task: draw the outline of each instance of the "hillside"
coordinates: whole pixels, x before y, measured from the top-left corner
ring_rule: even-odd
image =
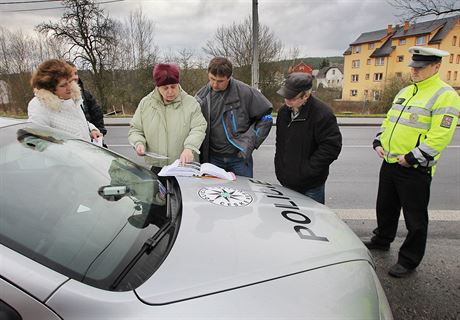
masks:
[[[276,62],[271,62],[274,64],[283,66],[283,68],[287,69],[287,67],[295,65],[301,62],[303,62],[310,66],[314,69],[319,69],[320,66],[323,60],[325,59],[329,61],[330,65],[337,64],[342,64],[343,66],[344,60],[343,56],[334,56],[332,57],[309,57],[278,61]]]

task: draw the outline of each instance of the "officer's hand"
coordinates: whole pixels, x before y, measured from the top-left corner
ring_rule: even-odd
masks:
[[[384,158],[384,153],[385,153],[383,148],[380,146],[379,146],[375,148],[375,150],[377,154],[380,158]]]
[[[406,167],[410,167],[410,166],[405,159],[404,155],[400,155],[396,158],[398,159],[398,163],[402,166]]]

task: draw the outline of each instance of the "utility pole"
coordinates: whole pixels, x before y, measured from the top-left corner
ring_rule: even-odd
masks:
[[[252,70],[251,79],[251,84],[254,88],[258,89],[259,83],[259,60],[258,62],[259,54],[258,41],[259,33],[258,10],[258,0],[253,0],[252,3],[253,4],[252,9],[252,42],[253,52],[252,63],[251,72]]]

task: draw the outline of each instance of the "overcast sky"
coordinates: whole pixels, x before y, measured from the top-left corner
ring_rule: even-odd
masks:
[[[384,29],[389,25],[399,23],[398,12],[384,0],[259,0],[259,23],[267,26],[283,44],[286,52],[295,47],[299,48],[301,57],[330,56],[341,56],[348,46],[352,42],[363,32]],[[185,48],[193,50],[198,56],[203,54],[201,49],[214,35],[218,26],[229,25],[233,22],[241,22],[252,13],[252,0],[125,0],[120,2],[101,4],[102,8],[113,18],[124,20],[130,12],[141,6],[145,15],[155,22],[155,40],[163,52]],[[10,11],[39,8],[61,7],[59,2],[7,4],[13,2],[20,2],[25,0],[0,0],[0,25],[7,28],[11,31],[20,29],[29,33],[35,25],[45,21],[57,21],[64,9],[15,12]],[[102,2],[108,0],[96,0]]]

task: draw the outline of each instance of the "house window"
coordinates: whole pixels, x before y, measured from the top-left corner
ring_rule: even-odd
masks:
[[[358,82],[359,76],[358,74],[353,74],[351,77],[351,82]]]
[[[380,98],[381,94],[379,90],[373,90],[373,98],[375,101],[380,100]]]
[[[426,43],[426,36],[419,36],[421,37],[417,37],[416,40],[416,45],[422,45]]]
[[[401,55],[397,56],[397,62],[403,62],[404,60],[404,55]]]
[[[352,68],[359,68],[360,64],[360,60],[353,60],[352,63]]]
[[[374,81],[381,81],[383,78],[383,73],[374,73]]]
[[[401,72],[397,72],[395,73],[396,77],[402,77],[402,73]]]
[[[371,60],[373,59],[367,59],[367,65],[371,65]]]
[[[405,45],[406,43],[406,39],[399,39],[399,45]]]
[[[365,80],[369,80],[370,76],[369,72],[368,74],[367,72],[365,75]]]
[[[454,71],[454,79],[452,80],[456,81],[457,79],[458,72],[456,71]]]
[[[376,57],[375,64],[376,65],[384,65],[384,57],[378,57],[377,59]]]
[[[450,80],[451,78],[451,71],[448,71],[447,74],[447,80]]]
[[[456,36],[453,36],[452,42],[452,46],[456,46],[457,38]]]
[[[354,49],[354,53],[360,53],[361,49],[360,51],[360,46],[355,46]]]
[[[332,70],[332,75],[335,75],[335,70]]]
[[[375,44],[376,43],[369,43],[368,46],[369,51],[370,50],[374,48]]]
[[[367,99],[368,95],[368,90],[366,90],[368,89],[364,90],[364,94],[365,100]]]
[[[353,96],[357,96],[357,90],[353,89],[354,90],[350,90],[350,95]]]
[[[454,58],[454,54],[450,54],[449,63],[453,63]]]
[[[460,55],[457,55],[456,59],[456,63],[459,64],[460,62]]]

